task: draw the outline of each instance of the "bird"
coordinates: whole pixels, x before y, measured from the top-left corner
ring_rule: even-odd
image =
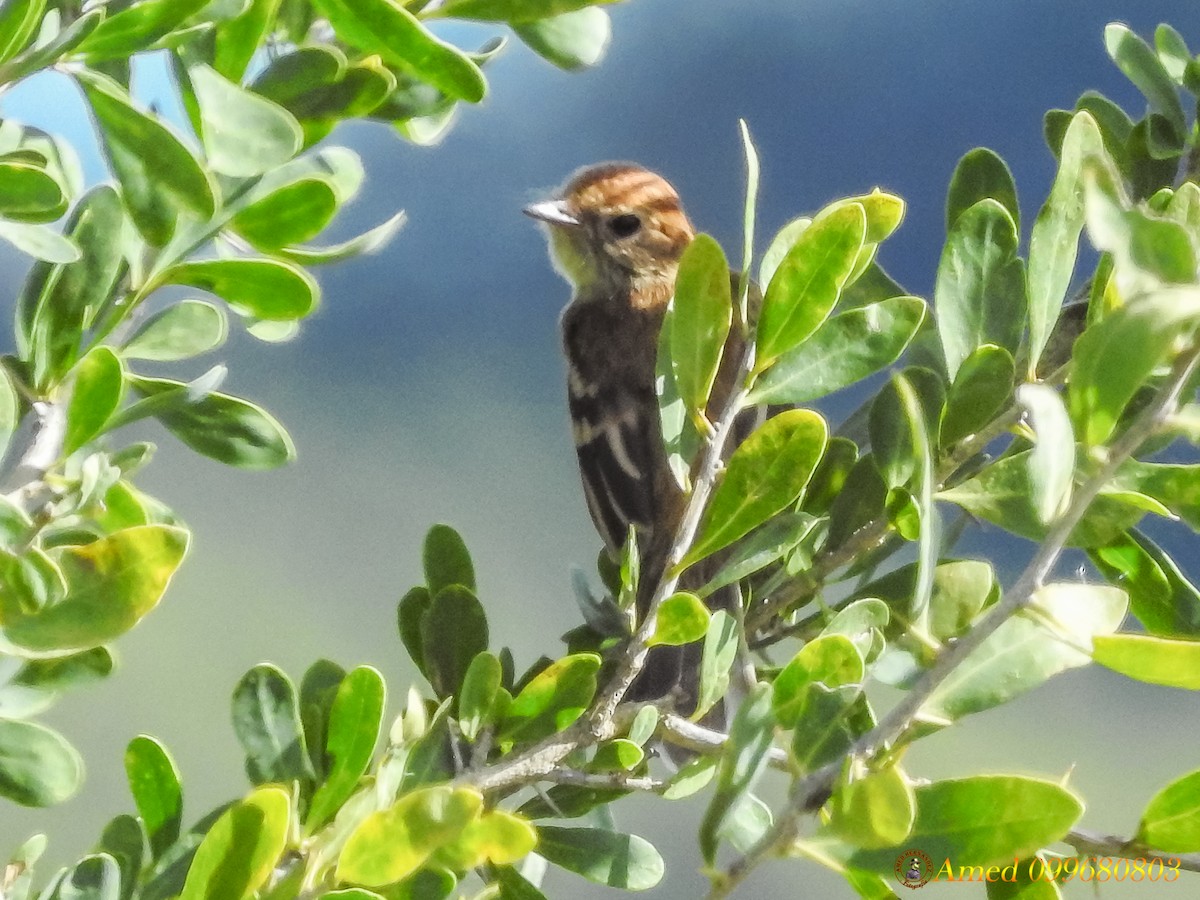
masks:
[[[566,363],[567,400],[585,501],[593,523],[612,559],[618,560],[631,527],[636,535],[641,571],[637,605],[640,618],[646,615],[654,587],[659,584],[686,498],[670,467],[664,445],[655,384],[657,347],[681,258],[696,234],[675,189],[665,178],[633,162],[607,162],[578,169],[551,198],[525,207],[525,213],[545,225],[552,263],[574,291],[559,320]],[[632,699],[655,699],[675,691],[682,705],[694,704],[699,646],[655,648],[628,696]],[[708,407],[710,417],[722,408],[732,390],[744,339],[741,328],[732,328]],[[679,587],[699,587],[705,580],[704,566],[686,570]],[[716,592],[709,605],[722,605],[732,601]]]

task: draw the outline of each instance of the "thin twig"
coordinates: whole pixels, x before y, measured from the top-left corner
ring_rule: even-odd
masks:
[[[719,753],[723,750],[729,739],[728,734],[698,724],[672,713],[665,713],[660,718],[658,732],[665,742],[692,752],[707,755]],[[774,768],[788,769],[789,762],[787,752],[780,748],[771,747],[767,760]]]
[[[658,792],[666,786],[667,782],[647,776],[635,776],[625,771],[603,772],[596,773],[558,767],[542,776],[539,780],[556,784],[606,790],[624,790],[650,792]]]
[[[1200,854],[1168,854],[1145,845],[1136,840],[1101,834],[1079,829],[1071,830],[1062,841],[1073,847],[1081,856],[1096,857],[1116,857],[1129,859],[1160,860],[1165,864],[1187,871],[1200,872]]]
[[[962,662],[1012,616],[1026,606],[1052,570],[1070,536],[1100,491],[1112,480],[1120,466],[1164,423],[1178,402],[1182,390],[1200,364],[1200,349],[1194,346],[1176,359],[1171,375],[1156,396],[1112,446],[1098,472],[1078,489],[1067,509],[1053,525],[1026,568],[1014,584],[980,622],[958,640],[947,645],[914,686],[875,728],[857,740],[844,755],[796,783],[790,792],[788,803],[766,835],[731,865],[725,877],[716,882],[709,897],[725,897],[762,860],[795,837],[800,817],[822,806],[847,758],[868,758],[902,735],[910,726],[923,705]]]

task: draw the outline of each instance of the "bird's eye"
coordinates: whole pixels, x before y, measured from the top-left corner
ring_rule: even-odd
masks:
[[[638,232],[642,226],[640,218],[634,214],[621,214],[611,217],[608,221],[608,227],[610,231],[616,238],[621,239],[630,237]]]

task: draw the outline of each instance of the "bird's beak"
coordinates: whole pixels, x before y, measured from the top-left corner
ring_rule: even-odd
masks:
[[[546,200],[526,206],[523,211],[528,216],[552,225],[569,226],[577,226],[581,224],[579,219],[570,212],[565,201],[561,200]]]

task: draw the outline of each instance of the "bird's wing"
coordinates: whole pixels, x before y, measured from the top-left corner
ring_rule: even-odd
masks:
[[[590,382],[577,377],[570,379],[569,402],[573,433],[588,509],[610,552],[619,553],[632,524],[646,534],[656,525],[656,491],[662,454],[658,419],[658,406],[654,395],[639,396],[626,385]]]

